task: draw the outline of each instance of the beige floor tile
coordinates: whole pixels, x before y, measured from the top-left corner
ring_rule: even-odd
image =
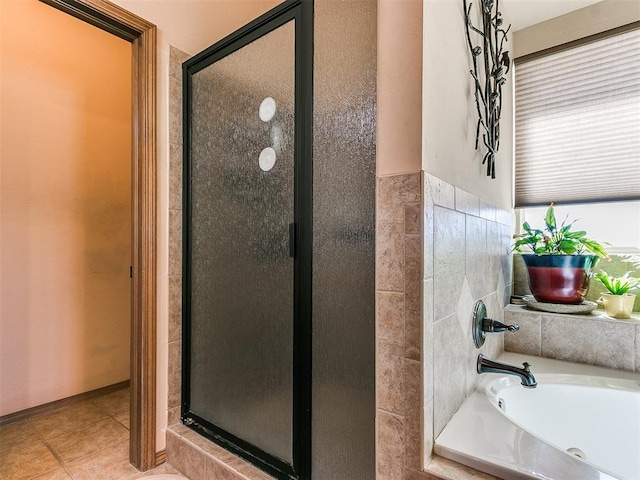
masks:
[[[129,463],[129,449],[128,440],[96,452],[66,465],[75,480],[123,480],[131,478],[139,474],[139,471]]]
[[[90,401],[81,402],[28,420],[34,428],[40,433],[45,440],[59,435],[77,430],[107,417],[109,415],[97,407]]]
[[[128,412],[130,408],[130,390],[129,388],[123,389],[92,400],[92,401],[97,407],[111,415],[115,415]]]
[[[26,421],[23,421],[16,423],[0,428],[0,452],[3,452],[7,450],[20,450],[34,443],[40,442],[40,437],[30,424]]]
[[[129,431],[121,424],[112,418],[108,418],[87,426],[77,431],[66,433],[46,440],[49,445],[62,461],[66,464],[111,446],[127,441],[129,437]]]
[[[0,479],[5,480],[28,480],[60,468],[60,465],[43,442],[39,440],[29,445],[14,449],[8,448],[3,450],[0,455]]]
[[[121,413],[113,416],[115,419],[128,429],[130,429],[130,413],[128,410],[127,412]]]
[[[54,471],[34,478],[33,480],[72,480],[72,478],[62,467]]]

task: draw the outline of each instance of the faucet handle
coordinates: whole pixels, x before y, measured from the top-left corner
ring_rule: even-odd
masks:
[[[516,332],[520,329],[518,324],[507,325],[499,321],[485,317],[482,321],[482,332],[497,333],[507,331],[512,332]]]
[[[472,331],[474,344],[478,349],[484,344],[486,333],[496,333],[508,331],[511,332],[517,332],[519,329],[519,325],[515,324],[511,325],[507,325],[499,321],[487,317],[486,307],[482,300],[478,300],[475,305],[472,320]]]

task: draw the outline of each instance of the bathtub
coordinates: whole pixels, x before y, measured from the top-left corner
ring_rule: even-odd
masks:
[[[504,353],[499,361],[520,365],[525,361],[529,362],[538,383],[537,389],[524,389],[517,377],[498,374],[483,374],[479,385],[466,400],[435,441],[434,450],[436,454],[504,479],[600,480],[611,479],[640,480],[640,374],[511,353]]]

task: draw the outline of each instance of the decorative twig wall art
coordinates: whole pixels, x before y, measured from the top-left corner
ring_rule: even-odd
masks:
[[[504,29],[502,15],[499,9],[499,0],[478,0],[482,21],[481,27],[477,27],[472,23],[471,16],[472,3],[467,4],[467,0],[463,0],[465,13],[466,35],[473,62],[473,68],[470,72],[475,84],[475,100],[478,116],[475,145],[477,151],[479,144],[479,140],[481,133],[486,152],[481,163],[486,164],[487,177],[495,178],[495,163],[500,141],[500,120],[502,105],[502,88],[506,81],[511,62],[508,51],[502,51],[511,25]]]

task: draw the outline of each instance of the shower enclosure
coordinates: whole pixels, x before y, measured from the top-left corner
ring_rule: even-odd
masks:
[[[375,2],[352,2],[289,0],[186,62],[183,67],[184,108],[183,343],[182,422],[277,478],[369,480],[375,476],[374,315],[375,104]],[[361,28],[370,30],[363,40]]]

